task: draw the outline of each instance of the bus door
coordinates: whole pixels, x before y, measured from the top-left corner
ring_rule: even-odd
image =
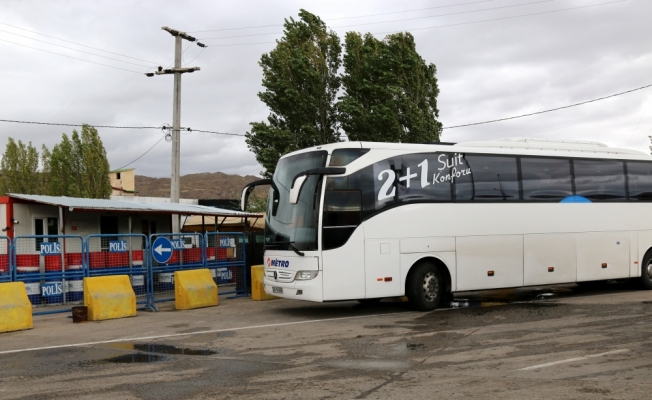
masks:
[[[323,300],[365,299],[364,271],[364,229],[360,225],[362,221],[362,207],[361,192],[357,190],[350,190],[337,184],[343,180],[329,177],[324,197],[322,228],[323,292]]]

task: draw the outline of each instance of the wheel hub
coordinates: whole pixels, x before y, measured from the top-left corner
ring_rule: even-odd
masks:
[[[650,264],[649,262],[647,266],[646,270],[647,268],[647,273],[649,278],[652,279],[652,262],[650,262]]]
[[[437,278],[433,272],[429,272],[424,276],[423,288],[424,296],[427,301],[432,302],[436,299],[437,295]],[[651,264],[649,268],[652,268],[652,264]]]

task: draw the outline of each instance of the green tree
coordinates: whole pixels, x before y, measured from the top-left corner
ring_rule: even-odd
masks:
[[[60,142],[54,146],[50,154],[47,166],[49,170],[48,189],[48,194],[54,196],[83,197],[82,191],[81,174],[81,157],[80,148],[74,143],[78,141],[80,146],[78,133],[73,130],[73,141],[64,133]]]
[[[341,43],[335,32],[328,30],[324,22],[318,17],[302,9],[299,13],[300,20],[296,21],[292,18],[285,20],[283,37],[278,41],[275,49],[261,57],[259,64],[263,70],[262,86],[266,89],[257,95],[268,106],[271,112],[266,122],[251,122],[251,131],[246,133],[246,141],[250,150],[254,152],[257,160],[266,170],[261,173],[266,177],[271,177],[279,158],[286,153],[307,147],[339,141],[337,112],[334,102],[340,86],[340,79],[337,73],[341,65]]]
[[[398,33],[389,35],[382,41],[375,38],[369,33],[362,37],[358,32],[348,32],[345,39],[344,71],[342,82],[344,93],[337,105],[339,113],[340,124],[350,140],[359,141],[396,142],[418,143],[439,141],[442,125],[438,120],[437,97],[439,93],[436,76],[436,68],[434,64],[428,64],[417,52],[413,36],[409,33]]]
[[[0,190],[4,193],[39,194],[41,189],[38,169],[39,163],[39,153],[30,141],[26,146],[20,139],[17,144],[12,138],[8,138],[5,152],[0,163],[0,167],[2,174],[0,178]]]
[[[48,153],[48,158],[43,163],[43,169],[48,175],[48,195],[59,196],[96,198],[109,198],[111,191],[110,180],[108,175],[110,170],[105,149],[96,129],[88,125],[82,125],[81,135],[74,129],[70,138],[64,133],[60,142],[53,147],[52,151]]]
[[[112,192],[109,175],[110,169],[105,149],[96,129],[88,125],[83,125],[81,135],[81,154],[83,173],[82,177],[83,197],[98,198],[103,198],[108,199]]]
[[[51,153],[48,148],[44,145],[42,145],[41,156],[41,163],[40,184],[39,182],[41,188],[40,191],[41,194],[48,194],[49,187],[50,173],[50,165]]]

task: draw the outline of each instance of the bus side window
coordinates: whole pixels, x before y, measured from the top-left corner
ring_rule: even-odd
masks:
[[[627,168],[629,191],[629,201],[652,201],[652,163],[648,162],[627,162]]]
[[[573,194],[570,159],[535,157],[521,157],[521,168],[523,192],[523,201],[552,201],[557,202]]]
[[[592,201],[621,201],[626,200],[626,195],[624,165],[623,161],[605,160],[586,160],[574,159],[574,166],[576,195],[584,197]]]
[[[457,201],[516,201],[520,200],[520,194],[517,164],[517,158],[510,156],[499,156],[467,155],[461,159],[468,167],[467,173],[455,178],[455,192]]]

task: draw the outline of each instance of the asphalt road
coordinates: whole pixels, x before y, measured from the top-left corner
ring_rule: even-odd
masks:
[[[278,300],[257,303],[246,299],[221,299],[218,307],[187,311],[174,311],[170,303],[158,313],[142,311],[136,318],[75,324],[64,314],[35,317],[34,330],[0,334],[0,399],[92,399],[335,398],[358,399],[394,398],[511,399],[567,398],[580,399],[648,399],[652,397],[652,293],[618,285],[595,291],[582,290],[573,285],[528,289],[502,290],[456,294],[455,304],[474,307],[447,308],[428,313],[412,312],[404,302],[386,301],[369,308],[350,302],[320,304]]]

